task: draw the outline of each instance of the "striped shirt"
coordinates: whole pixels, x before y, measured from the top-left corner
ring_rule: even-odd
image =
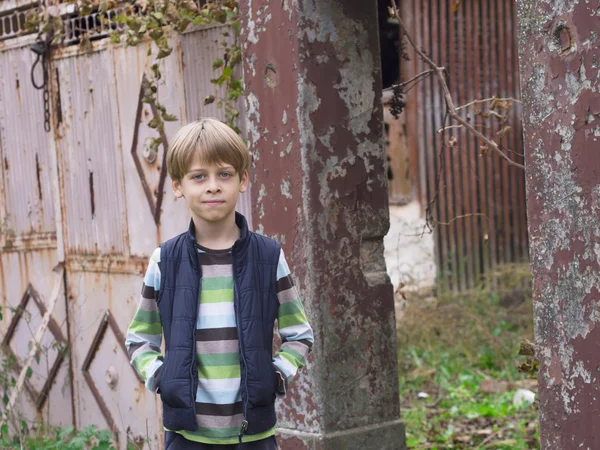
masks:
[[[202,271],[202,276],[196,336],[196,352],[198,368],[198,389],[196,395],[197,431],[172,430],[183,435],[187,439],[208,444],[233,444],[238,442],[238,433],[243,419],[240,384],[241,380],[238,337],[234,309],[234,298],[231,250],[213,250],[198,246]],[[160,286],[160,247],[154,251],[144,278],[142,293],[137,311],[127,333],[126,343],[132,364],[144,379],[147,387],[153,392],[157,391],[156,381],[163,359],[160,349],[162,338],[162,328],[157,302]],[[281,250],[277,272],[278,325],[283,344],[273,359],[273,364],[288,383],[304,365],[314,339],[299,296],[290,276],[290,269]],[[269,437],[275,433],[275,428],[264,433],[244,437],[244,443]]]

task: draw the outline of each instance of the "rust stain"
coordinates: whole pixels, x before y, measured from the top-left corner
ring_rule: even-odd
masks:
[[[16,89],[18,100],[18,104],[21,105],[22,105],[22,100],[21,96],[20,83],[18,76],[17,75],[16,82]]]
[[[41,203],[42,200],[42,188],[41,184],[40,175],[41,169],[38,156],[38,155],[37,151],[35,156],[36,170],[36,175],[38,191],[38,198]]]
[[[60,74],[57,66],[55,69],[55,84],[59,87],[56,91],[55,115],[56,119],[56,129],[63,123],[62,102],[60,88],[61,83],[60,82]]]
[[[89,171],[89,187],[90,197],[91,215],[93,219],[95,216],[95,195],[94,190],[93,171]]]
[[[554,33],[554,37],[556,41],[557,45],[560,50],[559,56],[564,56],[570,53],[573,45],[573,39],[569,27],[563,23],[559,23],[559,25],[555,28]]]

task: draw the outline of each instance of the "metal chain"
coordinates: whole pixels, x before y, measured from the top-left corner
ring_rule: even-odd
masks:
[[[48,62],[49,42],[47,41],[38,40],[31,48],[33,52],[37,54],[37,58],[32,67],[31,76],[31,80],[34,87],[39,90],[43,90],[44,112],[44,128],[46,132],[50,132],[51,128],[50,117],[50,96],[48,78],[49,80]],[[41,58],[42,64],[43,80],[42,84],[37,84],[35,80],[34,71]]]
[[[46,56],[43,60],[44,82],[43,92],[44,108],[44,128],[46,132],[50,132],[51,127],[50,120],[50,94],[48,84],[49,86],[48,79],[48,61]]]

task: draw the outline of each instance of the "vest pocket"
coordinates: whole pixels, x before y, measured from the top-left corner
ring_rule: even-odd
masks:
[[[276,398],[277,376],[273,365],[270,351],[262,350],[252,350],[248,351],[248,360],[257,362],[256,366],[253,363],[249,369],[248,378],[247,382],[248,386],[248,400],[254,406],[267,406],[273,404]]]
[[[191,385],[192,381],[189,376],[185,376],[189,373],[189,358],[185,358],[190,351],[186,349],[174,349],[167,352],[164,363],[161,367],[160,376],[158,382],[158,386],[162,402],[173,408],[188,408],[194,405],[194,399],[190,399]]]
[[[181,379],[175,380],[168,380],[160,379],[160,394],[162,402],[173,408],[190,408],[189,404],[190,380]]]

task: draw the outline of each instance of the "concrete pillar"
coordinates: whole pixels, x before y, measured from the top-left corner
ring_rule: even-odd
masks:
[[[316,342],[307,371],[303,372],[279,408],[279,437],[282,449],[404,449],[404,427],[400,420],[393,293],[386,271],[383,253],[383,238],[389,226],[382,121],[381,84],[376,2],[360,0],[253,0],[241,2],[244,79],[247,94],[248,134],[253,157],[252,180],[253,221],[255,229],[282,242],[316,334]]]
[[[557,2],[518,0],[519,49],[522,92],[531,268],[533,277],[535,341],[540,365],[539,380],[541,449],[600,449],[600,429],[597,425],[600,397],[600,77],[599,67],[600,61],[598,2],[569,0]]]

